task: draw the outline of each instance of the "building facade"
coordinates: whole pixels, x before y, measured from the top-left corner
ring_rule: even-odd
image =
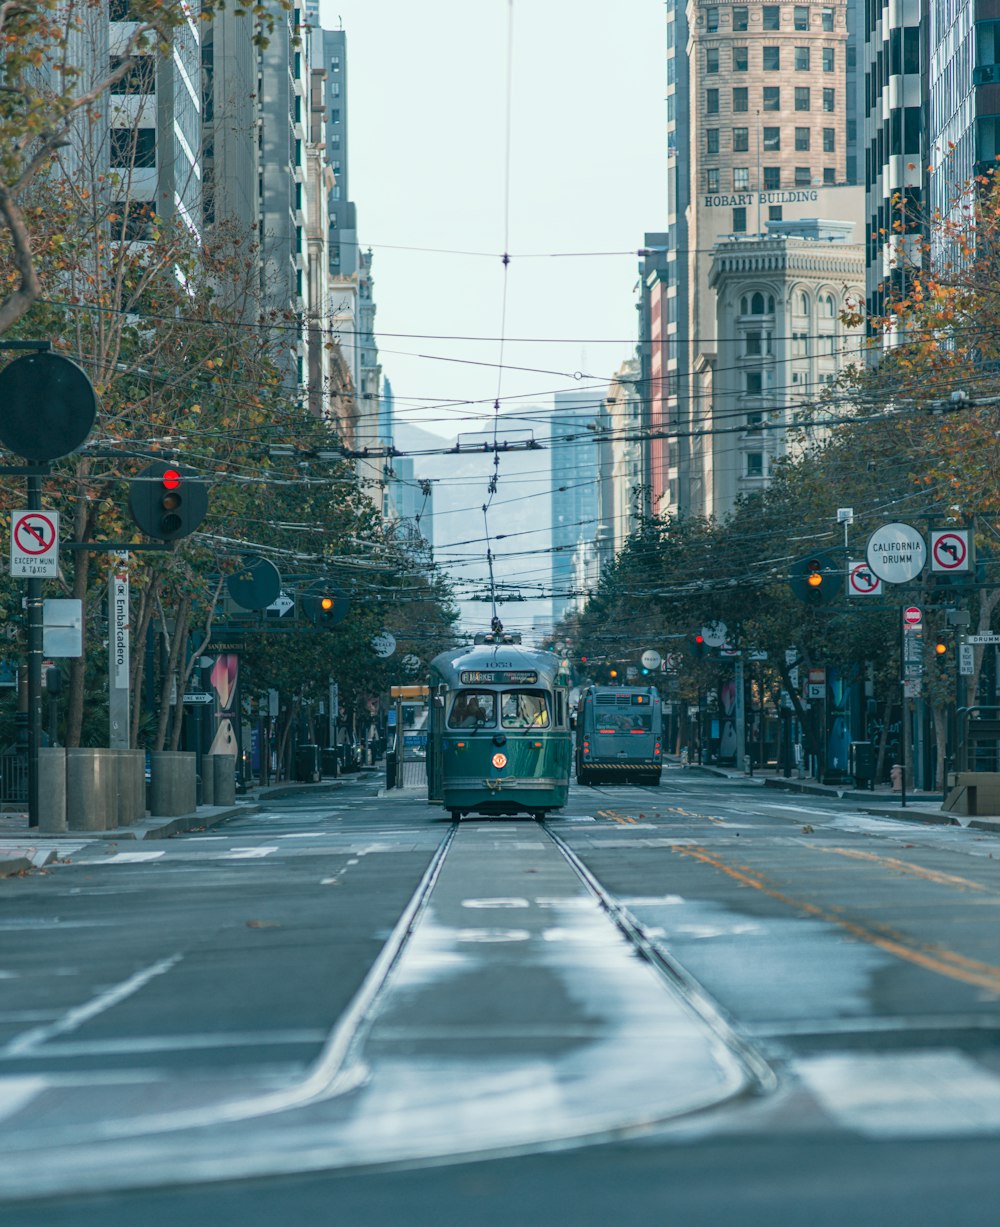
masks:
[[[844,367],[861,361],[864,329],[846,329],[840,317],[847,306],[856,307],[863,300],[865,283],[865,248],[855,241],[851,222],[812,221],[771,223],[766,236],[731,237],[717,244],[713,252],[710,279],[717,301],[718,362],[714,380],[712,410],[713,515],[722,519],[734,509],[737,499],[764,486],[777,459],[818,440],[829,428],[826,424],[847,409],[834,384]]]
[[[650,509],[660,514],[710,514],[730,497],[725,490],[716,491],[713,402],[722,339],[711,272],[714,248],[731,238],[766,234],[768,224],[822,217],[861,223],[860,195],[845,189],[857,171],[857,113],[853,88],[858,68],[857,43],[849,35],[848,18],[855,0],[834,0],[830,3],[723,4],[696,2],[667,4],[668,121],[668,228],[665,255],[651,266],[648,254],[639,271],[645,299],[640,308],[640,348],[647,382]]]

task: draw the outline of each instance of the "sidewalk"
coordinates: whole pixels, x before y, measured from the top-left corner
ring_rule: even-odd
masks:
[[[260,812],[266,802],[307,794],[319,794],[338,789],[350,780],[359,781],[378,773],[379,768],[363,768],[358,772],[313,784],[287,783],[250,789],[232,806],[199,806],[194,813],[171,817],[148,817],[127,826],[103,830],[69,830],[61,832],[44,832],[29,827],[27,813],[0,813],[0,879],[47,865],[59,855],[60,846],[69,843],[85,843],[90,840],[121,841],[168,839],[185,832],[205,830],[234,817]]]
[[[699,770],[718,777],[766,788],[778,789],[805,795],[824,796],[853,801],[868,814],[930,824],[959,826],[1000,833],[1000,815],[966,818],[941,810],[943,799],[940,793],[907,792],[905,808],[902,804],[901,794],[892,790],[889,785],[879,785],[873,790],[856,789],[848,784],[841,785],[823,784],[813,779],[786,778],[775,770],[756,770],[751,777],[733,768],[707,766],[686,768],[690,770]]]

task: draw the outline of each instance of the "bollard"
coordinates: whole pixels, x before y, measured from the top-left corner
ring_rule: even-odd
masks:
[[[890,774],[892,790],[896,792],[901,791],[902,785],[902,775],[903,769],[900,764],[893,764],[891,768]]]
[[[39,830],[48,833],[65,832],[67,828],[66,795],[66,750],[60,747],[42,747],[39,751]]]
[[[116,821],[116,813],[109,814],[109,800],[114,801],[109,774],[112,764],[107,752],[90,748],[67,748],[66,753],[66,809],[68,830],[105,830]]]
[[[154,751],[151,755],[151,814],[170,817],[194,813],[196,809],[196,756],[194,752],[176,751]]]
[[[223,754],[208,756],[213,768],[213,782],[214,802],[215,806],[235,806],[235,776],[236,760],[233,755]]]

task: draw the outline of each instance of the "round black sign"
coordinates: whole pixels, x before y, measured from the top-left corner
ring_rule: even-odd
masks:
[[[281,579],[278,570],[269,560],[256,556],[242,558],[238,570],[227,578],[227,589],[231,598],[244,609],[253,610],[265,609],[279,598],[281,587]]]
[[[23,356],[8,364],[0,373],[0,443],[16,455],[31,461],[44,462],[61,458],[79,450],[90,434],[96,417],[97,403],[93,387],[86,373],[70,359],[51,352],[40,352]]]

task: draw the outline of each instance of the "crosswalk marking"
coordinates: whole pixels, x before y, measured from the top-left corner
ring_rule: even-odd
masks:
[[[904,1137],[913,1138],[1000,1133],[1000,1078],[956,1049],[891,1053],[842,1053],[797,1061],[795,1070],[826,1110],[840,1125],[871,1138]]]

